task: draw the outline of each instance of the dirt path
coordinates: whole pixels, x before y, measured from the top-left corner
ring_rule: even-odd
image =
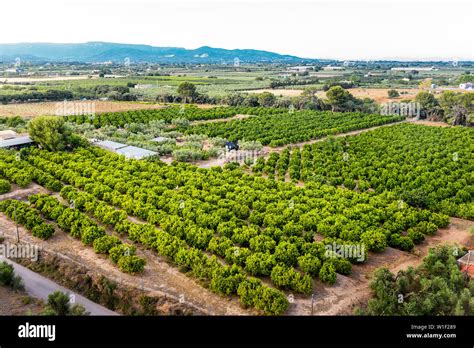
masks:
[[[411,120],[407,121],[415,124],[419,124],[428,126],[445,127],[450,127],[450,125],[448,123],[442,122],[433,121],[423,120],[409,119]]]
[[[11,192],[5,193],[0,195],[0,201],[10,199],[26,199],[28,196],[40,193],[48,193],[48,191],[44,188],[34,183],[33,183],[28,186],[28,187],[23,189],[16,186],[17,185],[12,185],[12,189]]]
[[[430,248],[445,243],[456,244],[474,249],[474,234],[469,232],[469,228],[474,226],[474,221],[470,221],[451,217],[451,222],[447,229],[439,229],[436,235],[429,237],[422,243],[415,247],[414,251],[410,253],[391,248],[387,248],[383,253],[369,253],[368,261],[363,264],[353,266],[353,270],[350,276],[337,275],[337,282],[331,287],[318,282],[314,282],[314,315],[351,315],[356,307],[365,304],[371,295],[369,284],[373,273],[377,268],[386,267],[394,273],[412,267],[419,265],[427,254]],[[311,315],[311,298],[295,298],[295,303],[291,305],[288,315]]]
[[[281,153],[285,148],[289,146],[294,147],[301,147],[307,144],[311,144],[329,139],[327,136],[322,138],[314,139],[309,141],[297,143],[289,144],[282,146],[278,147],[274,147],[264,146],[260,153],[262,154],[257,157],[264,157],[266,160],[270,154],[274,152]],[[213,158],[207,160],[191,162],[190,163],[198,167],[203,168],[210,168],[214,166],[223,166],[227,163],[227,159],[223,157]],[[334,137],[341,137],[349,135],[354,135],[362,133],[383,127],[390,126],[407,122],[406,120],[398,122],[362,129],[334,135]],[[243,165],[245,156],[244,154],[236,157],[240,158],[239,163]],[[166,161],[166,158],[160,160],[170,164],[170,161]]]
[[[268,155],[273,152],[277,152],[279,153],[289,146],[294,147],[303,147],[304,145],[308,145],[327,140],[330,136],[326,136],[321,138],[311,140],[303,142],[289,144],[278,147],[274,147],[264,146],[262,151]],[[341,137],[360,134],[366,132],[380,128],[385,127],[401,124],[407,122],[406,120],[377,126],[352,131],[344,133],[339,133],[330,137]]]

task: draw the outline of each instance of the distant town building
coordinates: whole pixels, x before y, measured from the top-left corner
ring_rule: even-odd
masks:
[[[328,65],[328,66],[323,67],[323,70],[345,70],[345,67],[336,66],[332,66]]]
[[[20,73],[20,69],[16,67],[14,68],[9,68],[4,70],[4,72],[9,73],[18,74]]]
[[[468,82],[466,83],[461,83],[459,86],[460,89],[471,90],[473,90],[474,88],[474,84],[472,82]]]
[[[435,68],[434,67],[434,66],[430,67],[394,67],[390,69],[393,71],[401,71],[405,72],[414,71],[434,71],[439,69]]]

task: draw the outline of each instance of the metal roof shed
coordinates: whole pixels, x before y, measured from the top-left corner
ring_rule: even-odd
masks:
[[[12,139],[4,140],[0,141],[0,148],[7,148],[25,145],[28,144],[32,144],[33,142],[29,136],[22,136],[24,137],[20,137]]]
[[[2,130],[4,131],[0,131],[0,140],[4,140],[11,139],[18,137],[18,133],[12,130]]]
[[[105,141],[99,141],[93,144],[105,149],[115,151],[117,150],[129,146],[126,144],[120,143],[113,141],[107,140],[103,140]]]
[[[116,153],[121,154],[128,158],[133,159],[139,159],[159,154],[156,152],[145,149],[140,148],[133,146],[126,146],[126,147],[115,150]]]

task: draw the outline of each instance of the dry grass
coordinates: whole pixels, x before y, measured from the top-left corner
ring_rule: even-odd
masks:
[[[413,99],[423,89],[414,88],[410,89],[406,88],[402,89],[395,89],[400,93],[400,97],[396,98],[388,98],[388,91],[392,88],[352,88],[347,90],[354,96],[361,99],[366,98],[374,99],[378,103],[385,103],[391,101],[401,101],[405,99]],[[258,93],[269,92],[277,96],[292,97],[300,96],[304,91],[300,89],[259,89],[257,90],[249,90],[243,92],[252,93]],[[326,98],[326,91],[318,91],[316,95],[322,99]],[[469,91],[458,89],[453,89],[453,91],[469,93]],[[435,92],[442,92],[442,90],[438,90]]]
[[[98,78],[98,75],[97,75],[90,77],[87,75],[78,75],[76,76],[60,76],[38,77],[0,77],[0,82],[9,83],[30,83],[39,82],[58,81],[77,80],[81,80],[93,78]]]
[[[16,104],[0,105],[0,116],[11,116],[34,117],[44,115],[55,115],[63,103],[61,102],[40,102],[38,103],[28,103]],[[83,109],[87,110],[91,108],[90,106],[93,105],[96,113],[112,112],[147,109],[156,109],[163,108],[164,104],[129,102],[107,101],[71,101],[68,105],[72,105],[76,109]]]

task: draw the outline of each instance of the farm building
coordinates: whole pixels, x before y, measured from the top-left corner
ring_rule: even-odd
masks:
[[[468,275],[472,278],[474,278],[474,250],[470,250],[470,251],[458,260],[457,262],[460,268],[460,270]]]
[[[106,140],[102,141],[99,141],[94,143],[94,144],[107,150],[115,152],[117,150],[125,147],[129,145],[121,143],[120,143],[113,141]]]
[[[140,159],[148,157],[155,155],[157,155],[157,152],[152,151],[145,149],[133,146],[127,146],[114,151],[117,153],[123,155],[128,158],[133,159]]]
[[[17,149],[29,146],[34,143],[29,136],[21,136],[23,137],[19,137],[11,139],[4,140],[0,140],[0,148],[11,149]]]
[[[404,72],[411,71],[435,71],[439,69],[433,67],[433,66],[431,67],[394,67],[390,69],[393,71],[400,71]]]
[[[0,140],[4,140],[11,139],[18,137],[18,135],[15,131],[9,130],[2,130],[4,131],[0,131]]]
[[[474,88],[474,84],[470,82],[466,82],[468,83],[461,83],[459,86],[460,89],[471,90],[473,90]]]
[[[157,154],[157,152],[152,151],[133,146],[130,146],[126,144],[120,143],[113,141],[105,140],[103,141],[92,142],[95,145],[118,154],[124,155],[126,157],[130,159],[140,159],[152,156]]]
[[[332,66],[328,65],[328,66],[323,67],[323,70],[330,70],[328,71],[337,70],[345,70],[345,67],[336,66]]]

